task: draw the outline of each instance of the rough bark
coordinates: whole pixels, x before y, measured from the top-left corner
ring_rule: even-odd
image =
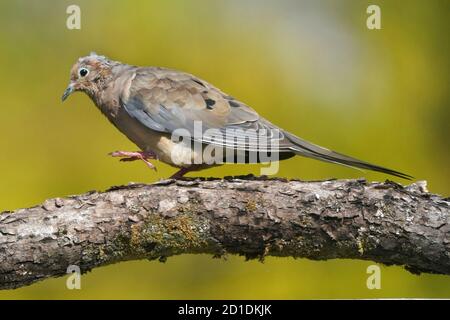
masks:
[[[136,259],[165,259],[170,256],[186,253],[206,253],[215,255],[236,254],[262,259],[266,256],[300,257],[318,260],[345,258],[370,260],[388,265],[403,265],[413,273],[427,272],[450,275],[450,250],[449,200],[427,192],[424,182],[404,187],[392,182],[368,183],[364,180],[336,180],[309,182],[246,177],[217,180],[168,180],[149,185],[137,184],[112,188],[104,192],[91,192],[81,195],[46,200],[42,205],[0,214],[0,289],[20,287],[48,277],[65,275],[69,265],[78,265],[83,273],[95,267],[121,261]]]

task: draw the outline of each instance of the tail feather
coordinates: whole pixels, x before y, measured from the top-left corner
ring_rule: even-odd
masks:
[[[376,165],[347,156],[322,147],[309,142],[298,137],[288,132],[284,132],[286,137],[293,145],[290,149],[295,153],[304,156],[328,162],[335,163],[352,167],[370,170],[380,172],[399,177],[404,179],[411,180],[413,177],[407,174],[394,170]]]

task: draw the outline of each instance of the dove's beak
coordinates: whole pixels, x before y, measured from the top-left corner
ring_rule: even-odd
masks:
[[[69,85],[64,92],[61,99],[62,99],[63,103],[67,98],[68,96],[74,92],[74,88],[73,84],[69,84]]]

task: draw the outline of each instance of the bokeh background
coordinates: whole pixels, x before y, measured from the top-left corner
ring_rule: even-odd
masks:
[[[0,186],[0,211],[35,205],[47,198],[75,194],[130,182],[153,182],[172,174],[174,169],[158,163],[158,172],[149,171],[142,163],[122,163],[106,155],[109,151],[137,149],[108,122],[84,94],[74,94],[63,105],[59,99],[68,82],[70,68],[77,58],[93,51],[130,64],[166,66],[194,73],[248,104],[275,123],[311,141],[354,156],[412,174],[419,180],[427,180],[430,191],[448,196],[450,191],[449,176],[449,58],[450,2],[445,0],[335,1],[331,0],[291,1],[232,0],[78,1],[32,1],[2,0],[0,4],[0,163],[2,182]],[[245,262],[243,257],[228,257],[227,261],[199,255],[171,257],[166,263],[143,261],[128,262],[95,269],[82,277],[82,290],[66,290],[64,278],[46,280],[25,288],[0,292],[0,299],[17,298],[152,298],[166,299],[189,298],[262,298],[285,299],[314,298],[433,297],[450,297],[450,277],[435,275],[415,276],[398,267],[382,267],[382,290],[368,290],[366,269],[371,262],[344,260],[316,262],[303,259],[269,258],[263,263]],[[281,163],[279,176],[305,179],[348,178],[365,177],[369,180],[399,179],[302,158],[294,158]],[[195,173],[204,176],[219,176],[259,172],[259,166],[227,166]],[[370,3],[381,6],[382,30],[368,30],[366,8]],[[81,30],[68,30],[66,9],[71,3],[81,6]]]

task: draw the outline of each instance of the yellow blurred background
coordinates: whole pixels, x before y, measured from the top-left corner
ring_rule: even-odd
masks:
[[[68,82],[70,68],[77,58],[93,51],[130,64],[164,66],[195,74],[249,105],[276,124],[310,141],[362,159],[408,173],[420,180],[428,180],[429,191],[447,196],[450,190],[449,177],[449,46],[450,2],[442,0],[338,1],[179,0],[129,1],[30,1],[2,0],[0,4],[0,98],[0,165],[2,173],[0,188],[0,211],[35,205],[47,198],[104,189],[132,181],[150,183],[173,174],[175,170],[159,162],[157,174],[141,163],[122,163],[106,154],[115,150],[136,150],[135,146],[117,131],[96,109],[86,95],[74,94],[62,105],[60,98]],[[185,255],[169,258],[167,262],[132,261],[95,269],[82,277],[82,290],[66,290],[65,278],[46,280],[24,288],[0,292],[0,299],[21,298],[43,298],[225,299],[236,298],[259,299],[414,297],[450,297],[450,277],[435,275],[415,276],[398,267],[382,267],[382,289],[369,291],[366,286],[366,269],[372,262],[345,260],[317,262],[303,259],[269,258],[263,263],[245,262],[243,257],[230,257],[225,261],[201,255]],[[362,172],[339,166],[297,157],[281,162],[279,176],[304,179],[349,178],[365,177],[369,180],[391,179],[403,183],[407,181],[372,172]],[[228,165],[189,175],[220,176],[251,173],[259,174],[259,166]],[[67,30],[66,7],[75,3],[81,7],[81,30]],[[368,30],[366,8],[371,3],[381,7],[382,30]]]

